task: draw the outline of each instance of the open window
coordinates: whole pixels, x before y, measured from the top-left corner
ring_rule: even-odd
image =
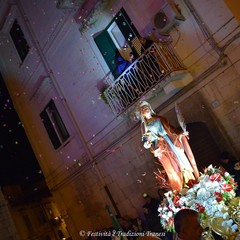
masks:
[[[141,49],[141,44],[139,40],[140,35],[129,17],[124,9],[122,8],[105,29],[98,35],[94,39],[101,53],[114,77],[117,78],[119,75],[117,68],[116,56],[119,52],[122,57],[126,60],[128,60],[130,52],[132,52],[136,59],[140,55]]]

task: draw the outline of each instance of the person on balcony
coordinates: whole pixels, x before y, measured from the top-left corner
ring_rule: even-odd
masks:
[[[183,187],[190,179],[194,179],[199,177],[199,173],[197,167],[193,154],[187,140],[186,135],[182,132],[178,131],[169,124],[168,120],[162,117],[155,114],[148,102],[144,101],[139,104],[137,112],[138,115],[142,121],[141,126],[143,146],[147,149],[150,149],[153,154],[157,158],[164,168],[167,174],[170,185],[173,191],[180,191]]]
[[[141,44],[141,54],[146,50],[154,43],[151,39],[144,37],[140,37],[139,40]]]
[[[117,61],[117,67],[119,76],[120,75],[131,65],[134,60],[134,55],[131,53],[130,52],[129,61],[124,59],[119,53],[116,57]]]
[[[129,77],[129,73],[133,71],[134,70],[130,68],[128,72],[127,70],[126,73],[122,73],[130,67],[135,60],[135,56],[132,51],[129,54],[128,60],[124,59],[122,55],[120,53],[118,49],[116,49],[116,58],[115,56],[116,62],[116,69],[113,71],[118,74],[115,75],[116,79],[121,76],[121,81],[119,81],[115,90],[117,93],[120,101],[123,107],[125,107],[130,104],[132,103],[133,99],[138,97],[138,92],[135,86],[136,86],[136,82],[134,82],[134,79]]]

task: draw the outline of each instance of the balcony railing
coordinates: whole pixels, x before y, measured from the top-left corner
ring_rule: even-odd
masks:
[[[115,115],[118,115],[122,113],[158,84],[166,80],[167,77],[172,73],[176,71],[184,70],[186,68],[177,56],[172,46],[168,41],[163,43],[155,43],[147,50],[135,61],[133,62],[131,66],[122,73],[114,82],[110,82],[108,88],[104,92],[107,101]]]

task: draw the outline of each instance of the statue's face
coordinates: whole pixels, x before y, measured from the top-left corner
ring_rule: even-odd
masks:
[[[146,115],[150,114],[150,109],[147,105],[143,105],[145,106],[142,106],[140,110],[141,110],[141,114],[142,116],[146,116]]]

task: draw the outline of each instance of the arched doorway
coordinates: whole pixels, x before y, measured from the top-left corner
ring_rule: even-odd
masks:
[[[200,172],[202,172],[204,168],[210,165],[211,164],[214,166],[219,166],[220,164],[220,157],[221,151],[215,141],[207,127],[205,123],[201,122],[193,122],[195,123],[191,123],[187,124],[187,129],[189,132],[190,140],[189,138],[189,143],[191,147],[193,152]]]

